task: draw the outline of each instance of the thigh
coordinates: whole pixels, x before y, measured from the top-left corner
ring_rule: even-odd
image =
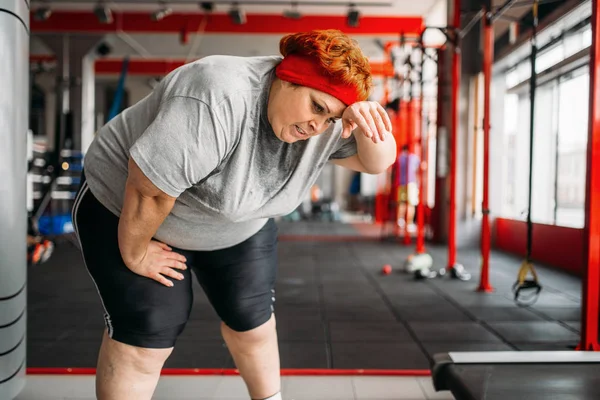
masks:
[[[183,281],[173,280],[174,287],[167,287],[153,280],[136,274],[127,268],[121,257],[118,244],[118,218],[98,202],[84,183],[74,205],[73,214],[73,222],[81,247],[85,265],[98,291],[104,310],[104,316],[109,336],[115,340],[131,345],[148,348],[166,348],[173,347],[177,337],[182,331],[188,319],[191,309],[192,301],[191,274],[189,270],[181,271],[185,277]]]
[[[232,329],[241,332],[253,329],[263,324],[269,320],[274,310],[276,273],[277,269],[277,226],[271,218],[267,223],[257,234],[245,241],[235,246],[225,249],[207,252],[195,252],[194,257],[194,271],[209,300],[222,321]]]

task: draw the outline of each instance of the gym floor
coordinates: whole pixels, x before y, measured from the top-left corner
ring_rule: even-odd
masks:
[[[505,350],[569,350],[578,344],[580,324],[580,279],[536,264],[543,290],[537,302],[531,307],[517,307],[512,298],[511,287],[515,280],[521,259],[493,252],[491,262],[491,282],[495,289],[495,293],[487,294],[475,292],[479,278],[479,254],[477,249],[458,251],[458,259],[474,276],[470,282],[455,281],[447,277],[415,282],[412,276],[399,271],[399,266],[415,248],[363,237],[352,225],[322,223],[280,222],[280,265],[275,303],[280,345],[282,368],[387,369],[428,369],[431,356],[437,352]],[[102,309],[95,287],[83,265],[79,251],[71,241],[58,241],[55,253],[47,263],[30,267],[28,287],[28,367],[94,367],[103,328]],[[170,368],[234,368],[233,362],[221,340],[218,320],[198,284],[191,318],[166,366]],[[437,266],[443,266],[446,259],[446,248],[429,246],[428,250]],[[387,263],[395,268],[391,275],[381,275],[381,269]],[[343,235],[344,241],[334,241]]]
[[[453,400],[454,398],[450,392],[435,392],[429,377],[361,377],[339,376],[319,377],[283,376],[282,381],[282,394],[285,400],[438,400]],[[240,377],[226,376],[209,377],[205,376],[186,377],[162,376],[155,392],[154,400],[248,400],[247,391]],[[28,376],[26,387],[15,400],[94,400],[94,376]]]
[[[427,370],[434,353],[452,351],[545,350],[572,350],[579,341],[581,283],[579,278],[536,264],[543,290],[537,302],[529,307],[518,307],[512,299],[511,287],[515,281],[521,258],[493,252],[491,262],[491,283],[496,291],[488,294],[475,292],[479,279],[479,253],[477,249],[459,250],[458,259],[473,275],[472,281],[464,282],[444,277],[416,282],[412,276],[400,271],[400,266],[415,247],[379,241],[362,226],[313,222],[279,222],[280,240],[280,265],[276,295],[276,309],[282,369],[362,369]],[[95,287],[83,265],[79,251],[71,239],[58,241],[54,255],[47,263],[30,267],[28,287],[28,367],[94,367],[103,327],[102,310]],[[195,302],[190,320],[165,368],[193,368],[224,369],[235,367],[220,337],[219,322],[199,286],[196,283]],[[385,378],[392,382],[409,382],[407,387],[418,382],[420,396],[395,398],[430,398],[422,387],[430,378]],[[354,397],[338,397],[362,399],[358,394],[356,382],[370,382],[374,377],[336,377],[354,389]],[[447,248],[427,246],[437,267],[445,266]],[[384,264],[390,264],[395,270],[389,275],[380,274]],[[295,383],[297,377],[285,377]]]

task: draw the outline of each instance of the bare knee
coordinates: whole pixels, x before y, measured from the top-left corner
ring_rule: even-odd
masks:
[[[116,369],[126,368],[142,374],[154,374],[160,372],[166,360],[172,352],[172,348],[160,349],[146,348],[138,347],[119,342],[112,339],[108,338],[106,347],[108,359],[107,368],[115,370]]]
[[[274,313],[267,322],[253,329],[241,332],[233,330],[224,323],[221,326],[223,335],[229,342],[233,341],[234,346],[247,349],[260,346],[270,342],[271,340],[276,339],[276,325]]]

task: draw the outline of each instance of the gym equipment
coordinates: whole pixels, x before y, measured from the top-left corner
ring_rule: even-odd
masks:
[[[461,61],[460,42],[461,36],[459,33],[461,25],[461,0],[454,0],[453,7],[453,28],[451,37],[451,41],[453,45],[452,70],[452,104],[453,110],[451,114],[450,167],[450,194],[449,211],[448,234],[448,258],[446,268],[440,270],[440,275],[445,275],[446,271],[450,269],[450,277],[466,281],[471,280],[471,275],[466,271],[463,265],[459,264],[456,260],[456,238],[457,212],[456,208],[457,186],[457,157],[458,145],[460,97]]]
[[[531,66],[530,89],[530,109],[529,138],[530,142],[529,149],[529,172],[528,195],[527,222],[527,239],[526,256],[520,267],[517,280],[513,286],[514,299],[517,304],[523,306],[533,305],[537,300],[542,289],[541,285],[538,282],[538,277],[531,259],[533,235],[532,237],[533,226],[531,217],[532,215],[532,197],[533,175],[533,154],[535,118],[535,98],[537,81],[536,76],[537,40],[538,14],[538,0],[534,0],[532,14],[533,12],[533,20],[531,40],[531,49],[530,62]],[[520,295],[525,292],[534,293],[524,297]],[[533,278],[526,279],[529,272]]]
[[[588,400],[600,398],[600,385],[598,385],[598,372],[600,368],[600,353],[580,351],[536,351],[526,352],[501,351],[497,352],[455,352],[435,354],[432,370],[432,379],[436,391],[450,390],[457,400],[544,400],[553,399]]]
[[[434,278],[438,276],[437,271],[432,271],[433,265],[433,260],[431,256],[426,253],[424,235],[424,223],[425,219],[424,215],[426,198],[425,193],[426,167],[427,153],[427,118],[424,109],[424,78],[423,74],[425,61],[426,49],[423,42],[423,32],[419,39],[419,43],[421,54],[419,74],[420,88],[420,116],[421,130],[420,128],[421,161],[419,169],[419,203],[417,209],[417,241],[415,250],[416,254],[410,255],[405,262],[405,271],[414,274],[415,279],[421,279]]]
[[[129,57],[125,57],[122,64],[122,68],[118,83],[117,88],[110,111],[109,110],[108,121],[109,121],[119,114],[123,98],[125,82],[127,76],[129,61]]]
[[[432,256],[426,253],[420,254],[414,254],[409,256],[405,262],[404,267],[405,272],[414,274],[415,279],[421,279],[434,278],[438,276],[438,272],[432,270],[433,266],[433,261]]]

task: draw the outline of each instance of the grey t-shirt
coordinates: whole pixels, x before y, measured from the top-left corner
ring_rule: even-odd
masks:
[[[145,175],[161,190],[177,199],[171,212],[159,228],[154,237],[170,245],[187,250],[211,250],[229,247],[242,242],[260,230],[270,217],[288,214],[300,204],[329,159],[350,157],[357,152],[355,139],[341,139],[341,122],[332,125],[322,135],[291,144],[283,142],[276,137],[267,119],[267,102],[275,68],[282,57],[256,57],[210,56],[177,69],[164,78],[151,94],[113,119],[99,130],[85,157],[85,174],[91,191],[104,206],[119,217],[123,204],[125,184],[128,172],[128,158],[132,157]]]

